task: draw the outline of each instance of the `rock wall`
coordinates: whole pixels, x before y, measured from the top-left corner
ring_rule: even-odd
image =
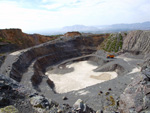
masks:
[[[136,51],[140,53],[146,54],[150,52],[150,31],[143,31],[137,30],[139,31],[130,31],[124,39],[123,44],[123,50],[128,51],[134,51],[134,52]]]
[[[32,84],[35,86],[39,84],[42,80],[42,78],[44,75],[45,70],[47,66],[53,65],[61,62],[68,59],[76,57],[85,55],[90,54],[96,51],[96,49],[97,45],[101,43],[103,40],[103,38],[101,38],[95,42],[94,41],[92,37],[81,37],[83,36],[69,39],[65,37],[49,42],[33,47],[20,51],[19,54],[16,55],[13,53],[7,56],[7,57],[4,63],[1,68],[0,73],[9,76],[15,80],[19,82],[21,81],[23,75],[27,70],[33,61],[34,62],[33,67],[34,71],[32,76],[31,77]],[[48,84],[50,80],[47,80]]]

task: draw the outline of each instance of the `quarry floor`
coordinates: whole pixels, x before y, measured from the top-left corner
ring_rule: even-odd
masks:
[[[93,62],[89,60],[80,61],[76,62],[70,62],[70,60],[55,68],[47,70],[45,74],[54,82],[55,86],[56,93],[53,92],[49,87],[45,87],[46,82],[45,80],[47,79],[43,79],[42,83],[40,85],[41,93],[45,95],[48,98],[54,100],[59,103],[62,104],[66,104],[73,105],[76,100],[81,99],[85,102],[87,103],[87,105],[95,110],[101,109],[107,101],[106,97],[113,96],[116,102],[119,98],[120,94],[122,94],[124,90],[127,86],[129,84],[133,81],[133,79],[140,75],[140,68],[139,64],[143,63],[144,60],[142,58],[138,58],[135,56],[130,57],[130,55],[128,56],[121,55],[115,58],[113,62],[122,64],[126,70],[129,72],[124,75],[119,75],[118,76],[116,72],[96,72],[94,71],[98,66],[96,62]],[[24,76],[32,74],[33,72],[32,65],[31,68],[29,66],[28,71]],[[30,88],[30,85],[28,81],[27,83],[29,77],[26,77],[22,79],[22,81],[26,82],[22,84],[28,84]],[[62,97],[63,97],[66,96],[68,100],[63,100]],[[107,92],[109,92],[109,95],[106,95]],[[101,96],[99,93],[102,92]]]
[[[55,68],[49,70],[45,73],[49,78],[49,79],[53,81],[55,85],[55,91],[58,93],[66,93],[68,92],[77,90],[85,88],[89,86],[90,86],[107,81],[108,81],[117,77],[118,75],[115,71],[103,72],[95,72],[94,69],[98,68],[99,64],[98,66],[97,62],[86,60],[85,61],[71,62],[66,63],[55,67]],[[122,64],[126,69],[127,71],[130,67],[132,68],[129,72],[128,74],[140,72],[140,67],[136,64],[136,60],[135,59],[122,56],[119,56],[114,59],[114,60],[120,63],[120,62],[124,61]],[[123,64],[124,63],[126,63],[126,65]],[[141,61],[140,59],[139,61]]]
[[[129,84],[138,76],[140,75],[140,68],[139,64],[143,63],[144,60],[140,58],[132,57],[122,55],[117,57],[116,56],[115,63],[119,63],[123,65],[125,69],[129,72],[124,75],[119,75],[118,76],[116,72],[94,72],[93,70],[98,67],[97,66],[95,61],[95,63],[88,60],[76,62],[70,62],[65,65],[62,65],[55,69],[48,70],[46,73],[51,80],[54,80],[55,85],[56,89],[55,89],[57,93],[54,95],[50,95],[49,96],[48,91],[45,90],[45,95],[50,98],[52,98],[61,104],[68,104],[73,105],[76,100],[80,98],[81,99],[89,106],[95,110],[101,109],[108,102],[107,97],[112,96],[116,102],[127,86]],[[62,97],[65,96],[69,99],[63,101]]]
[[[57,94],[58,93],[64,93],[72,91],[77,90],[90,86],[109,80],[113,79],[118,76],[116,72],[94,72],[93,70],[97,68],[98,66],[95,62],[89,61],[79,61],[81,62],[77,62],[65,65],[58,68],[58,70],[63,70],[67,68],[68,69],[73,69],[72,72],[66,72],[65,74],[55,73],[52,71],[51,70],[46,72],[46,75],[54,82]]]

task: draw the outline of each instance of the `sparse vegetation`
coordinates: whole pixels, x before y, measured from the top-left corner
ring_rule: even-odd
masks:
[[[104,40],[102,44],[98,46],[98,49],[102,49],[108,52],[117,52],[122,49],[123,39],[123,38],[121,34],[110,34],[110,36]]]

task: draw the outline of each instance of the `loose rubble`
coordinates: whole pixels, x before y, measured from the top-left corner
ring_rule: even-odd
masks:
[[[51,99],[46,98],[46,97],[35,92],[30,94],[24,87],[19,85],[18,83],[7,77],[3,75],[0,75],[0,91],[1,89],[0,96],[0,113],[28,113],[26,112],[33,113],[70,113],[75,113],[79,112],[83,113],[87,113],[92,112],[90,113],[95,113],[95,111],[94,111],[90,108],[80,99],[76,101],[73,107],[72,107],[68,104],[59,105],[58,103]],[[66,98],[68,97],[63,97],[64,100],[68,99]]]
[[[150,112],[149,110],[150,108],[150,81],[149,77],[150,69],[150,59],[148,59],[144,64],[141,70],[142,74],[138,75],[136,79],[130,84],[128,86],[125,90],[123,94],[120,97],[119,107],[119,111],[122,113],[137,113],[141,112],[144,113],[146,109],[146,111],[147,113]]]

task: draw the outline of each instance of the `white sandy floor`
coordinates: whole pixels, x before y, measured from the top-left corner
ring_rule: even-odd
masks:
[[[84,88],[88,86],[94,85],[98,83],[106,81],[114,78],[117,77],[117,73],[115,72],[95,72],[92,70],[98,67],[88,63],[88,61],[80,61],[82,62],[73,63],[69,65],[66,66],[69,68],[73,67],[74,69],[74,71],[69,73],[63,74],[64,75],[60,74],[50,74],[50,71],[47,71],[46,74],[54,83],[56,88],[56,92],[61,93],[70,92],[68,91],[78,90]]]

